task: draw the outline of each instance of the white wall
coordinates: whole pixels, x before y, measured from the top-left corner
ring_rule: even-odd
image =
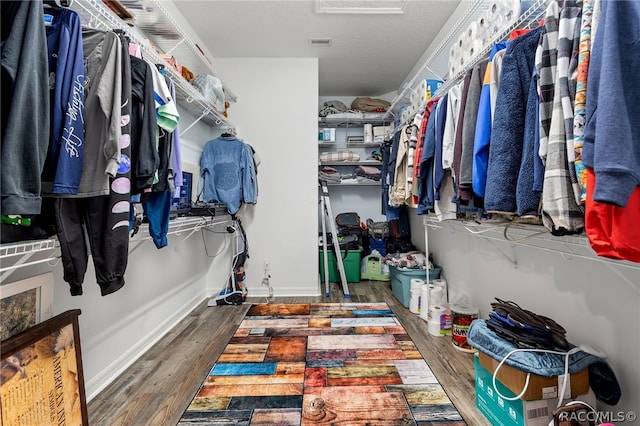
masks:
[[[217,58],[215,64],[219,77],[231,87],[238,98],[238,102],[229,108],[229,120],[236,126],[237,136],[254,147],[262,161],[258,169],[259,195],[257,205],[244,205],[239,212],[247,234],[250,258],[246,264],[246,283],[250,296],[267,295],[267,290],[261,283],[264,273],[264,261],[269,259],[271,267],[271,284],[276,296],[319,294],[318,277],[317,229],[316,223],[318,199],[317,188],[317,133],[318,63],[317,58]]]
[[[553,241],[535,241],[539,248],[528,247],[523,244],[511,245],[501,239],[501,231],[492,233],[495,240],[472,234],[457,226],[453,228],[444,223],[438,230],[427,225],[429,251],[433,253],[435,262],[441,267],[450,289],[467,295],[480,310],[481,317],[486,318],[495,297],[514,301],[524,308],[554,319],[566,329],[568,341],[576,345],[585,344],[605,352],[622,388],[622,400],[614,408],[602,406],[600,410],[625,411],[638,411],[640,400],[640,281],[640,265],[629,262],[610,261],[596,256],[588,246],[572,243],[564,245]],[[411,213],[411,221],[414,244],[425,251],[425,239],[421,217]],[[574,255],[565,254],[570,250]]]

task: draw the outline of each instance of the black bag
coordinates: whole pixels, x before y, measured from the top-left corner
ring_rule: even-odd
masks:
[[[363,229],[361,223],[360,216],[355,212],[347,212],[345,213],[341,213],[337,215],[335,220],[338,234],[345,235],[356,235],[361,236],[363,233]]]
[[[347,246],[343,247],[344,243],[341,241],[341,247],[345,252],[345,257],[348,250],[356,250],[363,246],[363,250],[368,250],[368,237],[362,225],[360,217],[356,212],[345,212],[337,215],[335,221],[339,239],[342,239],[348,241]]]
[[[385,238],[389,237],[390,233],[389,226],[389,221],[381,221],[377,222],[373,221],[370,217],[366,222],[367,226],[367,230],[370,237],[377,238]]]
[[[387,253],[407,253],[416,250],[415,244],[414,246],[409,239],[405,238],[400,238],[388,237],[386,240],[386,245]]]

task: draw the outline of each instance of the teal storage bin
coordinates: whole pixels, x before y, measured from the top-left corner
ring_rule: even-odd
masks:
[[[411,281],[413,279],[419,279],[426,280],[427,273],[425,269],[418,268],[414,269],[408,268],[401,268],[390,266],[390,274],[392,290],[394,295],[405,307],[409,308]],[[435,267],[429,270],[429,281],[440,278],[441,268],[433,266]]]
[[[341,249],[341,253],[347,281],[351,283],[359,282],[361,279],[360,263],[362,251],[362,247],[359,247],[358,250],[352,249],[348,250],[345,257],[345,251]],[[340,276],[337,265],[335,256],[330,249],[327,253],[329,270],[329,282],[340,282]],[[321,282],[325,281],[324,272],[324,254],[322,248],[319,251],[319,265]]]

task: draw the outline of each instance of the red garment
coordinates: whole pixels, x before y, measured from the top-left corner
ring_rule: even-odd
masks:
[[[510,41],[512,41],[517,38],[529,32],[531,30],[527,28],[523,28],[525,29],[519,29],[513,30],[510,34],[510,38],[509,36]]]
[[[585,227],[586,233],[592,248],[600,256],[617,259],[628,260],[635,262],[640,262],[640,208],[640,186],[636,186],[625,207],[620,207],[610,204],[600,203],[593,200],[593,194],[595,186],[595,175],[593,169],[587,168]]]

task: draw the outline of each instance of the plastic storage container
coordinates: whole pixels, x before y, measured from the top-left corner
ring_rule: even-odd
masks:
[[[401,268],[390,266],[390,274],[392,291],[394,295],[404,306],[408,308],[410,303],[410,297],[411,279],[425,279],[426,275],[426,269],[417,268],[413,269],[409,268]],[[429,270],[429,281],[440,278],[441,268],[435,267]]]
[[[363,257],[361,264],[361,279],[364,280],[390,281],[390,273],[388,270],[388,266],[382,263],[382,257],[374,254]],[[385,268],[388,271],[385,275]]]
[[[343,260],[343,264],[345,271],[347,282],[359,282],[361,279],[361,273],[360,264],[362,249],[361,246],[358,250],[352,249],[348,250],[345,257],[345,251],[341,249],[341,253]],[[332,251],[328,250],[329,282],[340,282],[340,275],[337,266],[335,257]],[[321,282],[325,281],[324,272],[324,254],[322,248],[319,251],[319,265]]]

